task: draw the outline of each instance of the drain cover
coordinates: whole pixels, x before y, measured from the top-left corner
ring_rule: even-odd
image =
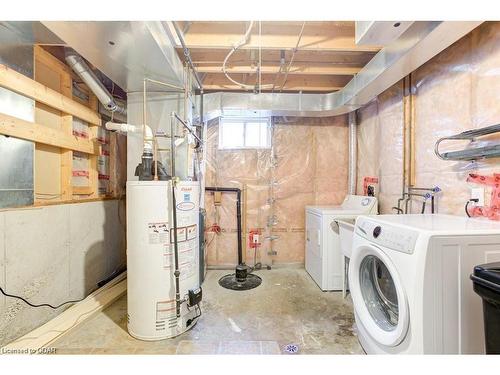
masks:
[[[255,288],[261,284],[262,280],[259,276],[252,274],[248,274],[244,279],[236,277],[236,274],[230,274],[222,277],[219,281],[219,285],[227,289],[236,290],[247,290]]]
[[[284,352],[291,354],[295,354],[298,353],[299,349],[299,346],[296,344],[287,344],[284,348]]]

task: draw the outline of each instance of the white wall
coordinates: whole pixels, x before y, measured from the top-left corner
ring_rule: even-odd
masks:
[[[98,283],[126,264],[125,245],[125,207],[123,201],[110,200],[84,203],[68,204],[22,209],[0,211],[0,285],[9,293],[22,296],[34,304],[49,303],[55,305],[65,301],[83,298],[96,288]],[[7,343],[41,325],[63,311],[64,307],[55,311],[49,308],[33,308],[18,300],[0,296],[0,346]]]

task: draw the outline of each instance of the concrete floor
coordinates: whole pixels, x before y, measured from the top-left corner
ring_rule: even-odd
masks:
[[[265,270],[257,272],[263,279],[262,285],[250,291],[233,291],[224,289],[218,285],[218,279],[229,271],[209,271],[203,286],[202,316],[194,328],[176,338],[154,342],[147,342],[134,339],[126,332],[126,295],[121,298],[102,312],[83,323],[75,329],[61,337],[51,346],[56,348],[58,354],[276,354],[286,353],[284,349],[289,344],[297,345],[299,354],[359,354],[363,353],[353,329],[354,320],[350,298],[343,300],[340,292],[321,292],[304,269],[274,269],[269,271]]]

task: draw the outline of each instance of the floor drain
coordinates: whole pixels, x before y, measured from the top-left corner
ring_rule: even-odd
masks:
[[[299,349],[299,346],[295,344],[288,344],[284,347],[284,351],[287,353],[293,354],[298,353]]]

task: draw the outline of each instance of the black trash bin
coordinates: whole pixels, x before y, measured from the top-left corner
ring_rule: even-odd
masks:
[[[500,354],[500,262],[496,262],[475,266],[473,273],[470,277],[473,282],[473,289],[483,300],[484,329],[485,331],[485,346],[487,354]]]

